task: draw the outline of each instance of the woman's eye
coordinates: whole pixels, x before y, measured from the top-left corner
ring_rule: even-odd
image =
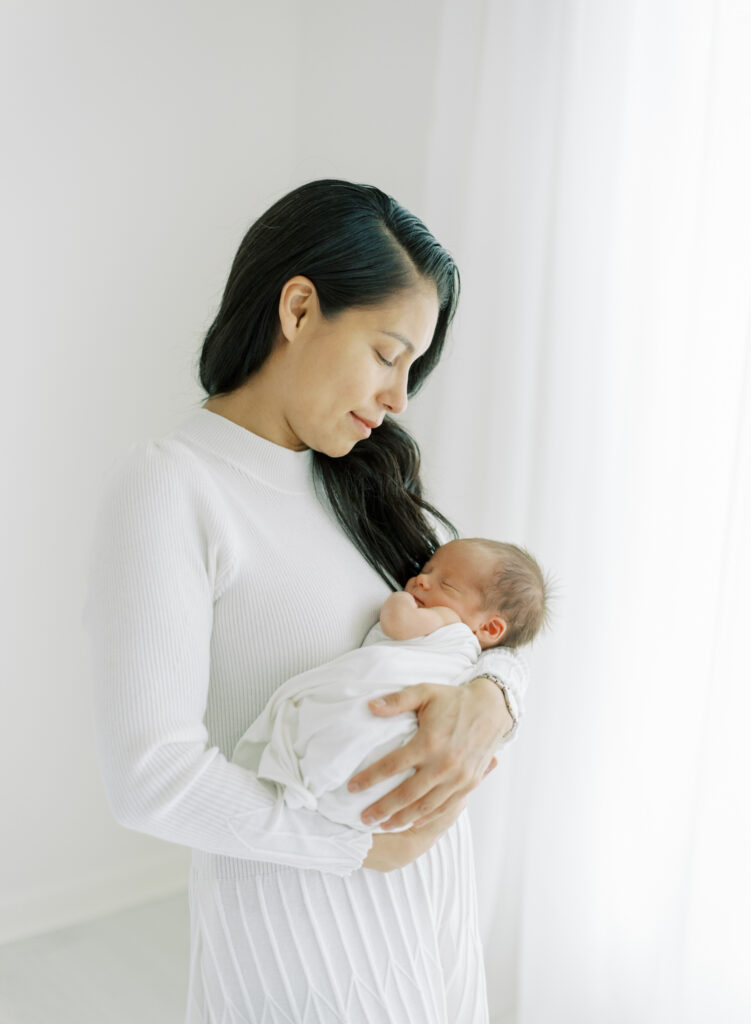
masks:
[[[389,367],[393,367],[393,362],[389,361],[383,356],[382,356],[380,352],[376,352],[378,359],[384,364]]]

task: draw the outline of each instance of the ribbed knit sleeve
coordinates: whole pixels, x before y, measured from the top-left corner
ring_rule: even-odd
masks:
[[[188,469],[174,454],[152,441],[131,446],[107,477],[90,554],[88,595],[82,618],[90,639],[95,699],[95,724],[102,776],[114,816],[123,826],[210,853],[347,875],[360,866],[372,843],[372,835],[334,824],[313,811],[288,809],[278,791],[244,768],[229,762],[216,746],[210,748],[204,719],[209,685],[213,608],[233,568],[231,546],[226,544],[199,472]]]

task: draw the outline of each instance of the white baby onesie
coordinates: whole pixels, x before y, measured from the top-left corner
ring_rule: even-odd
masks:
[[[385,718],[373,714],[367,705],[370,700],[421,682],[457,685],[482,653],[479,643],[467,625],[457,623],[442,627],[427,636],[403,641],[390,640],[378,624],[369,631],[362,646],[316,668],[290,678],[277,689],[262,712],[237,743],[231,761],[257,773],[260,778],[276,782],[283,788],[284,800],[289,807],[314,809],[331,820],[362,831],[381,832],[377,826],[365,826],[360,819],[362,811],[414,773],[412,769],[388,778],[362,792],[351,794],[346,787],[351,777],[392,750],[407,743],[417,732],[417,714],[411,711]]]

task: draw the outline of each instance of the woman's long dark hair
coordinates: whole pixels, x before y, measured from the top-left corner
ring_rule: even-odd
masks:
[[[431,345],[410,367],[407,393],[414,395],[437,364],[458,302],[461,281],[454,261],[418,218],[376,187],[325,178],[300,186],[273,204],[248,230],[234,259],[218,313],[205,338],[199,364],[200,381],[209,397],[230,392],[241,386],[269,357],[279,329],[278,304],[282,286],[293,276],[304,275],[315,285],[322,315],[330,319],[348,308],[376,305],[417,283],[420,276],[435,282],[440,312]],[[314,474],[343,528],[369,562],[390,586],[401,586],[428,560],[439,543],[431,517],[455,537],[455,527],[423,498],[418,443],[389,416],[375,432],[339,459],[315,451]]]

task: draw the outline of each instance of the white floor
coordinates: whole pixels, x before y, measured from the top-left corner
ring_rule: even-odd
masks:
[[[187,986],[189,949],[189,929],[187,892],[83,924],[0,946],[0,1024],[176,1024],[182,1024]]]

